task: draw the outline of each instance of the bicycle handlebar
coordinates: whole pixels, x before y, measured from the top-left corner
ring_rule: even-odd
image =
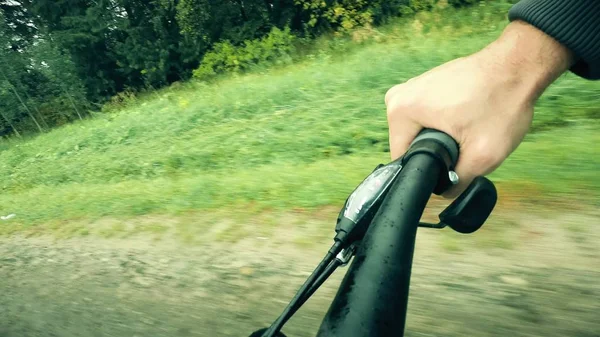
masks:
[[[420,132],[404,155],[387,165],[379,165],[355,190],[348,198],[338,217],[334,244],[326,256],[279,317],[269,328],[257,331],[252,336],[274,337],[282,326],[339,265],[345,265],[358,247],[356,254],[320,327],[317,337],[402,337],[404,332],[417,227],[442,228],[448,226],[460,233],[471,233],[479,229],[491,212],[496,202],[496,191],[492,183],[484,177],[478,177],[440,216],[440,224],[419,223],[420,219],[432,193],[440,195],[459,180],[453,170],[458,160],[459,146],[448,134],[430,129],[425,129]]]
[[[423,140],[431,140],[436,141],[442,145],[448,152],[451,161],[452,167],[457,163],[459,154],[459,147],[456,141],[449,135],[443,132],[437,130],[431,129],[423,129],[415,138],[411,144],[411,146]]]
[[[453,166],[458,158],[458,147],[452,138],[443,133],[425,129],[415,140],[407,153],[411,154],[381,205],[370,226],[319,330],[317,337],[393,337],[403,336],[404,332],[412,264],[416,234],[419,221],[430,197],[436,188],[444,171]],[[444,165],[443,158],[450,159],[449,165]]]

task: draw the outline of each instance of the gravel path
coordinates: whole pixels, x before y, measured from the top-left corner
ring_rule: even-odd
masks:
[[[0,239],[0,337],[46,337],[105,336],[134,337],[167,336],[171,337],[200,336],[231,337],[248,336],[252,330],[266,325],[275,318],[318,261],[328,242],[315,243],[313,248],[276,245],[274,239],[248,238],[230,246],[222,244],[186,246],[168,239],[157,241],[138,238],[104,240],[90,237],[65,240],[11,237]],[[555,217],[551,220],[515,213],[520,222],[509,233],[520,242],[510,248],[474,246],[469,239],[460,239],[461,249],[444,249],[443,241],[457,234],[427,230],[419,231],[414,267],[407,336],[493,336],[600,337],[600,227],[600,218],[597,214]],[[313,337],[343,275],[344,269],[333,276],[285,328],[290,337]],[[567,224],[587,223],[590,230],[572,230]]]

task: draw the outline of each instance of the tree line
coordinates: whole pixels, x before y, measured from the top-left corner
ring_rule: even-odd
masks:
[[[234,47],[265,38],[274,29],[287,30],[296,36],[313,37],[328,31],[343,30],[366,24],[378,25],[390,18],[432,8],[438,0],[0,0],[0,136],[42,131],[79,119],[85,118],[89,111],[96,109],[114,95],[125,90],[156,89],[177,81],[189,79],[201,66],[203,57],[224,42]],[[476,0],[443,0],[451,5],[458,6],[472,4]]]

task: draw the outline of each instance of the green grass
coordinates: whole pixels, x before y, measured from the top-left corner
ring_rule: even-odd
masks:
[[[192,211],[223,210],[230,216],[273,209],[314,208],[341,204],[348,194],[377,164],[388,160],[387,127],[383,97],[388,88],[448,60],[478,50],[497,36],[505,24],[506,4],[499,3],[465,10],[418,14],[417,18],[401,20],[376,30],[362,29],[353,38],[321,39],[303,61],[291,66],[221,79],[212,84],[193,82],[185,83],[125,102],[123,108],[25,140],[0,142],[0,214],[17,213],[17,218],[2,224],[0,232],[10,232],[29,227],[72,220],[91,221],[104,217],[127,218],[150,214],[177,215]],[[536,191],[557,198],[597,200],[600,195],[599,116],[600,84],[567,75],[560,79],[540,100],[532,134],[503,167],[491,177],[502,183],[534,185]],[[162,226],[149,231],[162,232]],[[116,229],[107,229],[108,236]]]

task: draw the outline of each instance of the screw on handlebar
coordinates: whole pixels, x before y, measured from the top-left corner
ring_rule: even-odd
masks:
[[[450,182],[454,185],[455,185],[459,183],[459,177],[456,172],[451,170],[451,171],[448,172]]]

